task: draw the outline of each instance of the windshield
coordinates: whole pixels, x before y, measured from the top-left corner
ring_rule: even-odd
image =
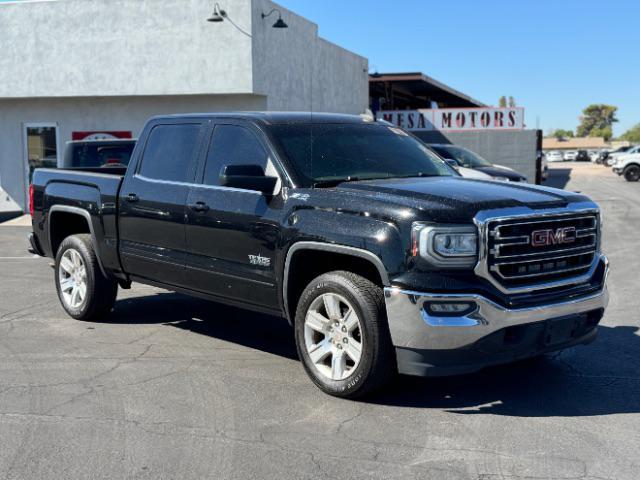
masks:
[[[272,129],[275,140],[280,143],[303,186],[336,183],[340,181],[427,176],[446,176],[457,175],[454,171],[417,139],[398,128],[377,124],[288,124],[286,125],[274,125]]]
[[[493,165],[492,164],[475,153],[462,147],[450,145],[432,145],[431,148],[444,158],[455,160],[460,164],[458,165],[469,168],[490,167]]]

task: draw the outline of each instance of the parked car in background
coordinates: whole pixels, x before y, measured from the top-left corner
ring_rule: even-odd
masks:
[[[578,151],[574,150],[569,150],[563,153],[563,160],[566,161],[574,161],[576,158],[578,154]]]
[[[631,154],[635,154],[640,153],[640,145],[638,146],[633,146],[623,151],[616,151],[609,154],[606,160],[606,164],[609,166],[613,166],[616,161],[619,157],[624,156]]]
[[[591,158],[586,150],[578,150],[577,154],[575,158],[575,161],[583,161],[590,162]]]
[[[541,177],[542,181],[546,181],[548,177],[548,161],[546,156],[544,152],[540,152],[541,160],[541,164],[540,162],[541,168]]]
[[[564,161],[564,158],[562,152],[555,150],[553,150],[546,153],[546,157],[548,162],[560,162]]]
[[[129,163],[132,152],[136,143],[136,139],[104,139],[100,140],[87,140],[71,141],[67,143],[63,159],[62,168],[85,168],[126,167]]]
[[[601,150],[588,150],[588,154],[591,162],[596,162],[596,161],[598,157],[601,153]]]
[[[624,153],[631,149],[631,146],[623,146],[613,150],[607,149],[609,150],[603,150],[600,154],[596,161],[596,163],[600,164],[607,165],[607,160],[611,154]]]
[[[447,160],[447,163],[457,171],[463,178],[467,178],[479,180],[493,180],[493,177],[479,170],[477,170],[460,166],[455,160]]]
[[[518,172],[510,168],[493,164],[488,161],[479,155],[463,147],[449,144],[430,144],[429,147],[445,160],[454,160],[460,167],[477,170],[490,176],[494,180],[518,182],[526,182],[527,178]]]
[[[613,171],[619,175],[623,176],[627,181],[636,182],[640,180],[640,153],[622,155],[616,158],[615,162],[613,165]]]

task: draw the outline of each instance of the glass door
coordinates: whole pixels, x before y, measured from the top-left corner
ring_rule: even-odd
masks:
[[[36,168],[56,168],[58,165],[58,156],[57,123],[39,123],[37,124],[24,124],[24,134],[25,156],[27,162],[28,180],[28,184],[31,183],[33,172]]]

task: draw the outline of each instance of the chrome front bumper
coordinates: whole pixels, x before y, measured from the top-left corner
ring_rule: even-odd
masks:
[[[605,264],[605,274],[602,290],[594,294],[570,300],[518,309],[510,309],[497,304],[483,296],[474,294],[435,294],[390,288],[385,288],[385,301],[392,343],[397,347],[425,350],[449,350],[463,348],[503,328],[534,323],[606,308],[608,301],[608,292],[606,286],[606,278],[608,271],[608,262],[603,255],[602,260]],[[432,302],[467,302],[476,304],[475,310],[461,316],[435,316],[424,306]]]

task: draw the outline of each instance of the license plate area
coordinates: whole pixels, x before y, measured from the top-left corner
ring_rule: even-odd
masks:
[[[575,338],[584,332],[587,316],[583,314],[580,314],[554,319],[547,321],[546,327],[542,339],[542,345],[545,347],[568,342]]]

